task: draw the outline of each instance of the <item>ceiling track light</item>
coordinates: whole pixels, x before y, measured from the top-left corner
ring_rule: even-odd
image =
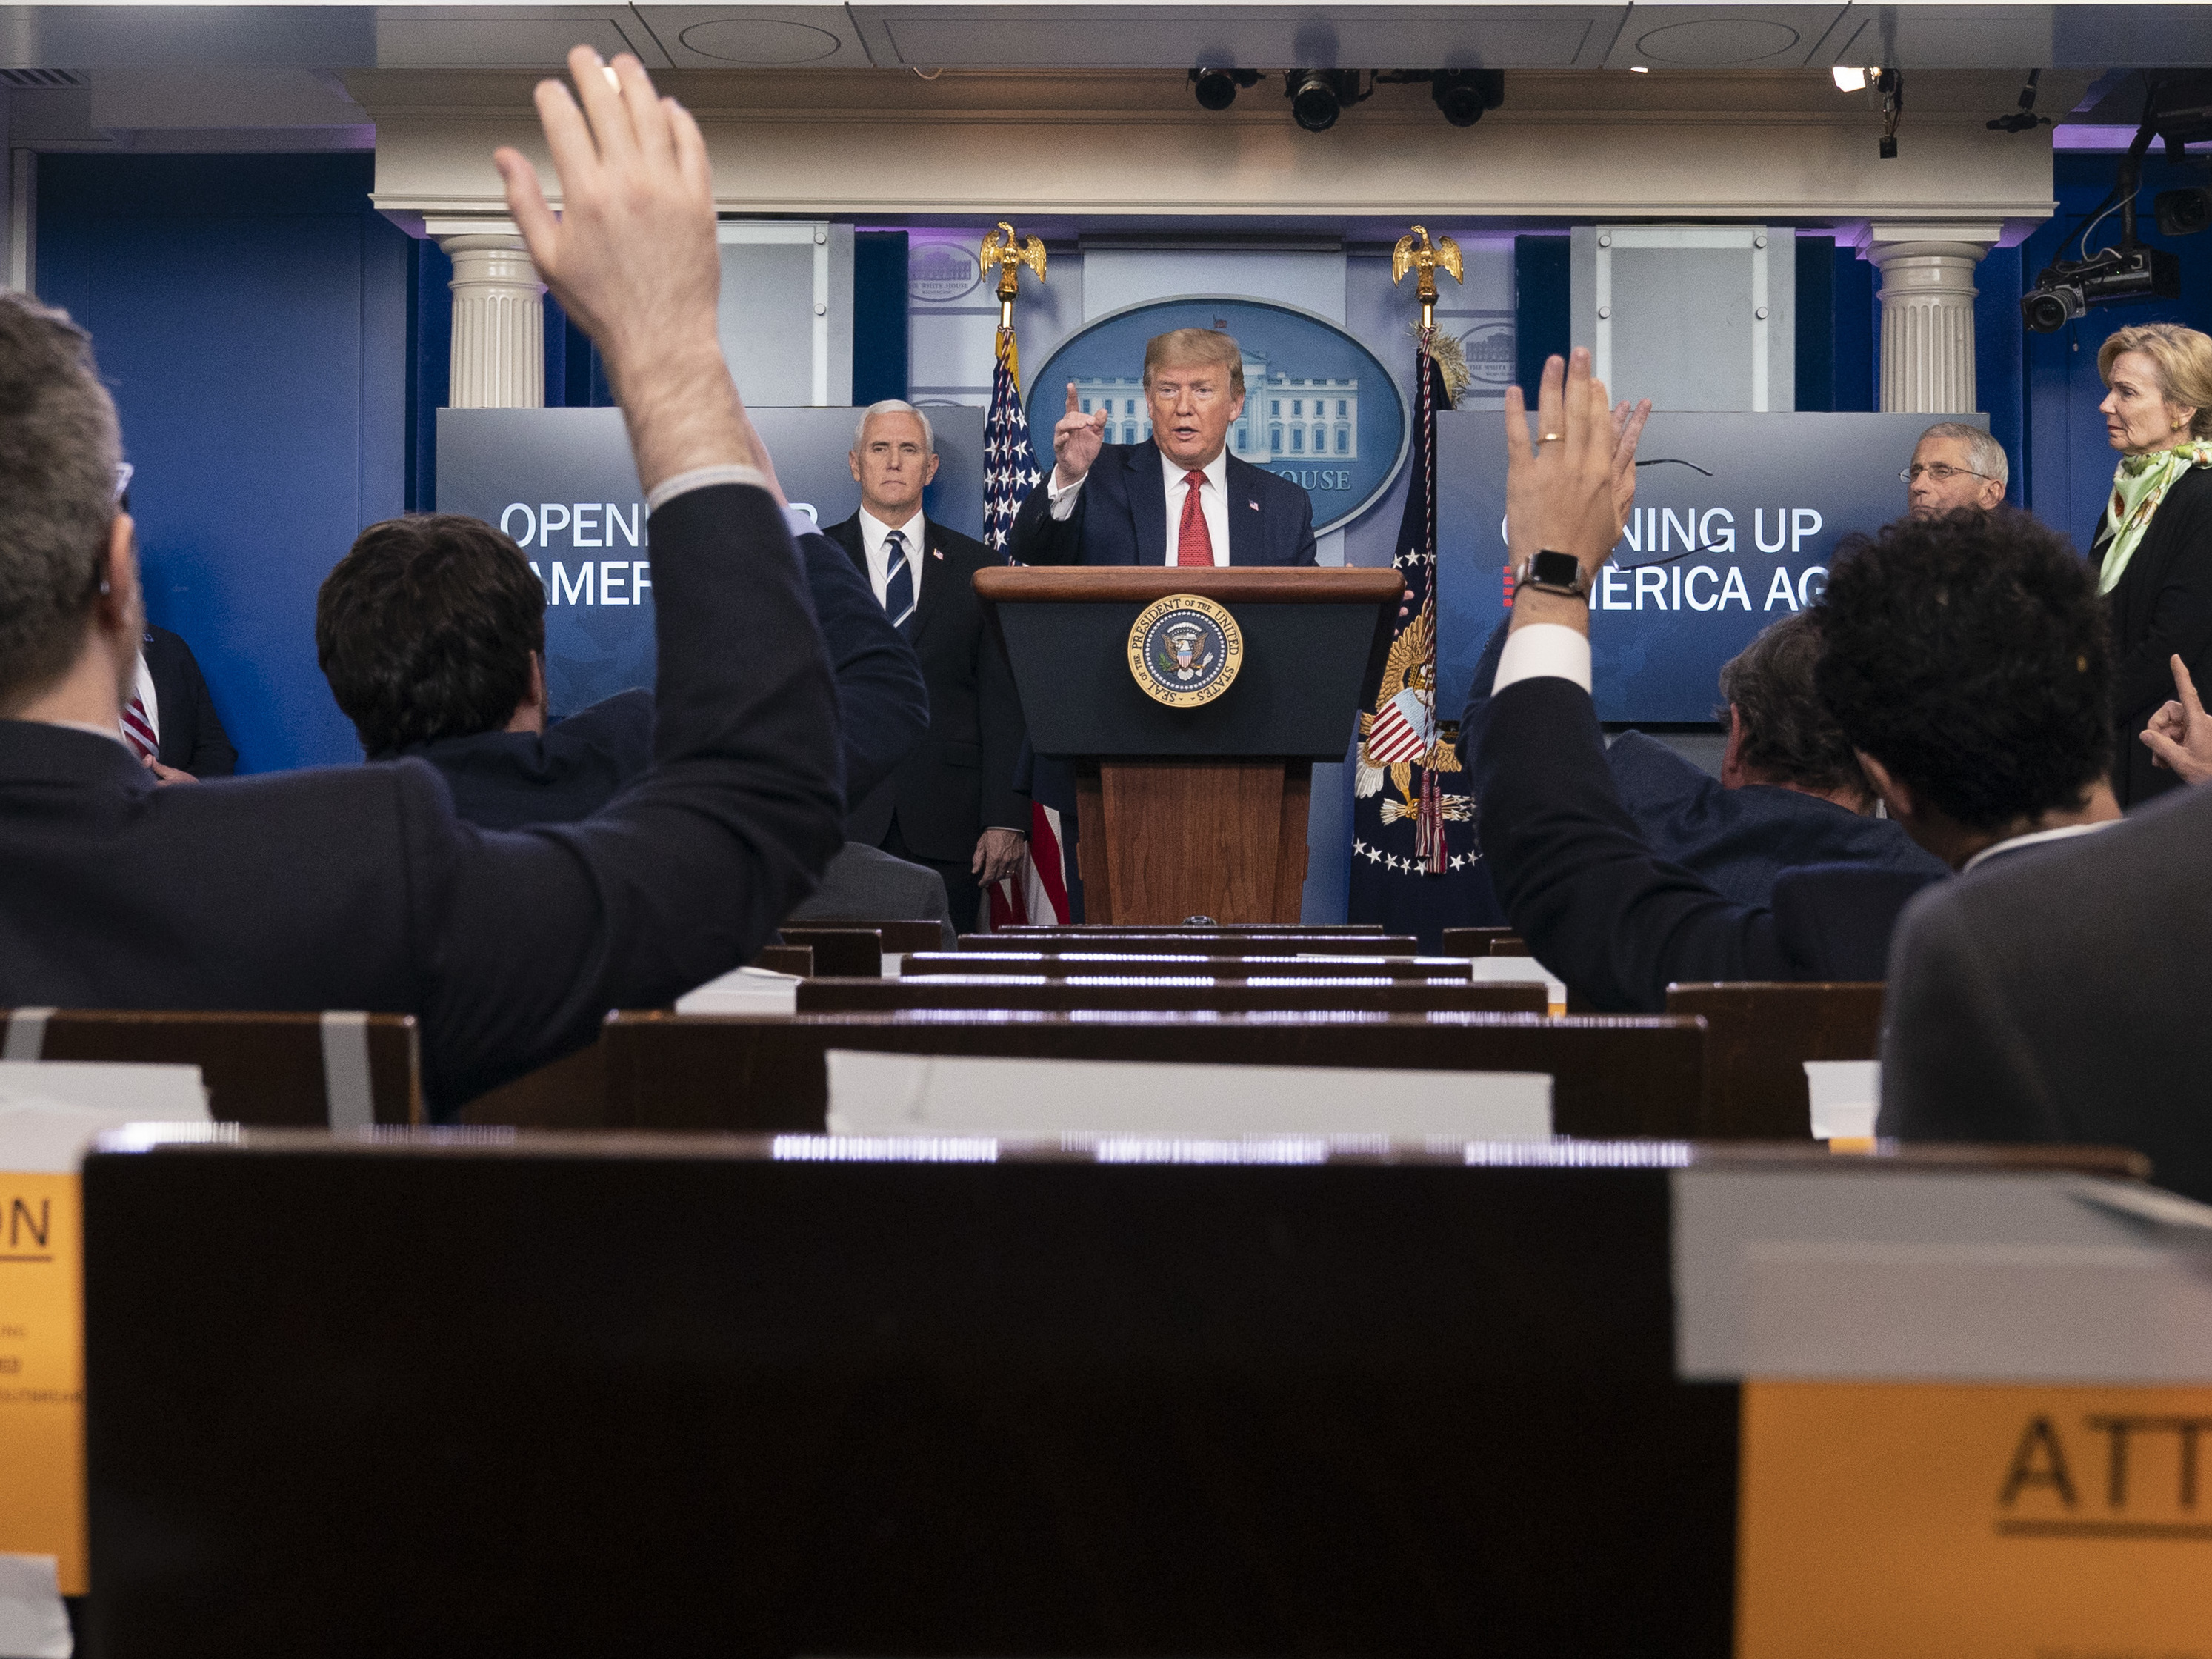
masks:
[[[1323,132],[1334,125],[1344,106],[1361,101],[1372,94],[1372,82],[1362,91],[1360,70],[1303,69],[1285,72],[1285,95],[1291,101],[1294,120],[1304,131]]]
[[[1869,71],[1863,68],[1838,66],[1832,69],[1832,78],[1837,89],[1846,94],[1863,92],[1867,85]]]
[[[1249,88],[1257,84],[1261,73],[1255,70],[1200,67],[1189,71],[1189,77],[1197,101],[1206,110],[1218,112],[1231,107],[1239,88]]]

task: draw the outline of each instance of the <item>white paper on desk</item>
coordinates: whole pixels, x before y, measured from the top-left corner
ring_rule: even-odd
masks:
[[[1541,982],[1547,987],[1547,1003],[1564,1006],[1567,992],[1563,981],[1552,975],[1532,956],[1476,957],[1468,962],[1471,979],[1479,983],[1520,983]]]
[[[795,1013],[798,976],[752,967],[742,967],[703,985],[679,998],[673,1006],[678,1015],[764,1015]]]
[[[195,1066],[94,1062],[0,1060],[0,1169],[16,1173],[73,1173],[80,1168],[86,1148],[99,1134],[135,1121],[209,1121],[207,1097],[199,1069]]]
[[[0,1553],[0,1655],[9,1659],[71,1659],[73,1643],[66,1610],[58,1590],[57,1559],[53,1556]]]
[[[1880,1062],[1875,1060],[1808,1061],[1802,1062],[1808,1085],[1812,1137],[1818,1140],[1874,1138],[1880,1093]]]
[[[1543,1073],[1425,1071],[927,1055],[834,1050],[827,1052],[830,1132],[834,1134],[954,1133],[1013,1136],[1103,1133],[1226,1136],[1289,1134],[1385,1136],[1395,1139],[1516,1139],[1547,1138],[1552,1133],[1552,1078]]]

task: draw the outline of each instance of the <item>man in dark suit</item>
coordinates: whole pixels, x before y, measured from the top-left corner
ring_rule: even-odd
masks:
[[[191,648],[180,636],[168,630],[149,625],[143,632],[131,700],[125,705],[123,731],[127,742],[163,784],[233,775],[237,758]]]
[[[1310,499],[1297,484],[1227,453],[1226,436],[1246,399],[1241,347],[1225,332],[1193,328],[1173,331],[1148,342],[1142,371],[1152,436],[1135,445],[1105,444],[1106,412],[1079,410],[1077,386],[1069,382],[1066,415],[1054,430],[1054,467],[1043,489],[1031,490],[1016,519],[1012,542],[1014,561],[1027,564],[1313,565],[1316,558]]]
[[[1914,843],[1895,820],[1872,816],[1876,799],[1850,743],[1816,695],[1814,675],[1820,650],[1818,611],[1794,612],[1767,628],[1722,669],[1719,685],[1729,734],[1717,778],[1658,738],[1632,730],[1612,738],[1604,756],[1619,798],[1655,856],[1692,872],[1729,900],[1749,905],[1768,905],[1778,878],[1790,868],[1837,863],[1905,872],[1928,879],[1946,873],[1942,862]],[[1467,720],[1486,702],[1510,628],[1510,615],[1497,627],[1474,672]]]
[[[2203,1012],[2212,1005],[2212,923],[2199,897],[2212,879],[2212,792],[2192,788],[2139,809],[2103,834],[2016,854],[1926,894],[1908,909],[1897,929],[1883,1044],[1879,1133],[1906,1139],[1992,1142],[2065,1142],[2130,1146],[2148,1155],[2159,1185],[2212,1203],[2212,1122],[2203,1105],[2212,1058]]]
[[[856,428],[849,463],[862,496],[860,510],[828,530],[890,623],[914,645],[928,690],[929,732],[892,775],[869,793],[854,790],[848,831],[852,839],[937,870],[944,878],[957,930],[975,929],[981,890],[1017,871],[1025,851],[1030,801],[1013,787],[1024,726],[1004,647],[973,589],[974,573],[997,562],[980,543],[926,519],[921,495],[939,465],[927,416],[902,400],[885,400],[866,409]]]
[[[144,628],[130,520],[112,500],[119,435],[82,332],[23,295],[0,296],[0,1006],[373,1011],[418,1015],[428,1091],[439,1113],[590,1041],[609,1008],[658,1006],[750,958],[834,853],[841,817],[834,684],[797,558],[717,341],[714,198],[703,140],[688,114],[659,99],[636,59],[577,50],[569,63],[586,116],[558,82],[536,94],[565,201],[556,219],[524,156],[503,149],[495,157],[538,274],[604,352],[649,504],[659,653],[653,765],[600,812],[580,823],[512,835],[459,823],[439,775],[415,760],[159,789],[124,744],[118,726]]]
[[[1881,978],[1894,920],[1926,879],[1916,873],[1836,865],[1791,870],[1775,881],[1771,905],[1735,904],[1650,851],[1615,793],[1589,695],[1588,584],[1618,539],[1633,487],[1585,351],[1577,349],[1571,370],[1553,357],[1545,370],[1533,452],[1518,387],[1508,392],[1508,531],[1517,572],[1515,614],[1488,704],[1471,711],[1469,747],[1483,848],[1510,919],[1543,963],[1603,1011],[1658,1011],[1670,981]],[[1931,521],[1899,521],[1837,558],[1824,599],[1815,687],[1892,815],[1923,848],[1956,869],[2109,821],[2118,814],[2104,786],[2111,659],[2103,616],[2082,566],[2063,541],[2021,515],[1964,514]]]

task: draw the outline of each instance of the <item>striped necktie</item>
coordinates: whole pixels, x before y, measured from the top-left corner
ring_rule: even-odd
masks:
[[[143,761],[158,757],[159,738],[153,727],[141,696],[135,691],[121,714],[121,731],[135,757]]]
[[[902,532],[894,529],[887,533],[884,545],[888,568],[884,599],[884,609],[896,626],[907,632],[916,607],[915,580]]]

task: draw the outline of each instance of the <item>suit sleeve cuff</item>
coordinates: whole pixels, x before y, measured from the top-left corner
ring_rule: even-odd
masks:
[[[1063,490],[1057,486],[1055,471],[1047,475],[1047,490],[1050,517],[1056,521],[1065,521],[1071,514],[1085,480],[1079,479]]]
[[[1592,685],[1591,654],[1588,636],[1578,629],[1557,623],[1536,623],[1510,632],[1499,658],[1492,687],[1493,696],[1523,679],[1550,677],[1568,679],[1589,693]]]
[[[761,470],[733,462],[692,469],[660,482],[647,496],[647,510],[656,512],[677,496],[703,488],[730,483],[739,483],[763,489],[769,488],[769,480]]]

